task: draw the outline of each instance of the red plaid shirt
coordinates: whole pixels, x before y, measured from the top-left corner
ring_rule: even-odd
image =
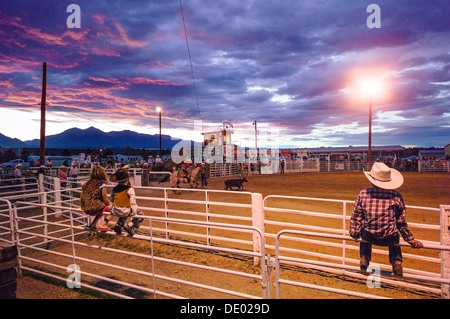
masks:
[[[362,190],[355,201],[354,208],[350,221],[350,236],[354,238],[360,238],[361,228],[371,233],[376,237],[383,238],[394,235],[399,231],[405,241],[409,241],[415,239],[409,229],[406,220],[406,208],[402,196],[398,191],[392,190],[387,190],[372,186],[373,187]]]

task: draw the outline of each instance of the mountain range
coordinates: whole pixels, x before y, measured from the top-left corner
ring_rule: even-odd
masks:
[[[129,130],[120,131],[104,132],[94,127],[90,127],[86,129],[72,128],[55,135],[46,136],[46,148],[122,148],[127,147],[136,148],[159,149],[159,134],[153,134],[155,135],[137,133]],[[37,139],[26,141],[22,141],[16,138],[10,138],[0,133],[0,148],[39,148],[41,140]],[[172,148],[181,139],[173,139],[168,135],[161,135],[162,149]]]

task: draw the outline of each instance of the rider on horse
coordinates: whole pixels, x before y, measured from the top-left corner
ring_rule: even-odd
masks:
[[[190,159],[186,159],[181,169],[184,173],[186,178],[190,178],[190,173],[192,164],[192,160]]]

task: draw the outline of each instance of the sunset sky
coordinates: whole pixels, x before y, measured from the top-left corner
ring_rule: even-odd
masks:
[[[71,127],[86,128],[93,126],[104,131],[132,130],[140,133],[157,134],[159,130],[157,107],[162,108],[162,132],[177,138],[199,139],[199,120],[203,130],[214,130],[228,120],[234,127],[236,140],[242,140],[241,144],[252,144],[254,140],[254,120],[258,123],[259,135],[275,131],[281,147],[305,147],[367,145],[370,94],[373,102],[372,145],[435,146],[441,147],[450,143],[450,8],[448,0],[347,1],[337,0],[132,0],[69,0],[0,0],[0,133],[23,141],[39,138],[42,64],[47,62],[47,136],[59,133]],[[69,28],[66,21],[73,12],[66,9],[73,3],[79,4],[81,14],[81,28]],[[367,21],[373,12],[366,12],[371,3],[380,7],[380,28],[369,28]],[[371,93],[363,91],[361,83],[374,78],[379,84],[378,91]]]

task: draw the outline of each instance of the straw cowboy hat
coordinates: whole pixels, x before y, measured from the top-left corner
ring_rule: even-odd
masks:
[[[378,187],[383,189],[392,190],[400,187],[403,183],[404,179],[401,173],[397,170],[389,167],[383,163],[376,162],[374,163],[370,172],[363,171],[368,180],[374,185]]]
[[[110,177],[110,181],[112,182],[116,182],[120,183],[121,182],[125,182],[129,177],[128,171],[128,167],[125,167],[118,170],[113,174]]]

